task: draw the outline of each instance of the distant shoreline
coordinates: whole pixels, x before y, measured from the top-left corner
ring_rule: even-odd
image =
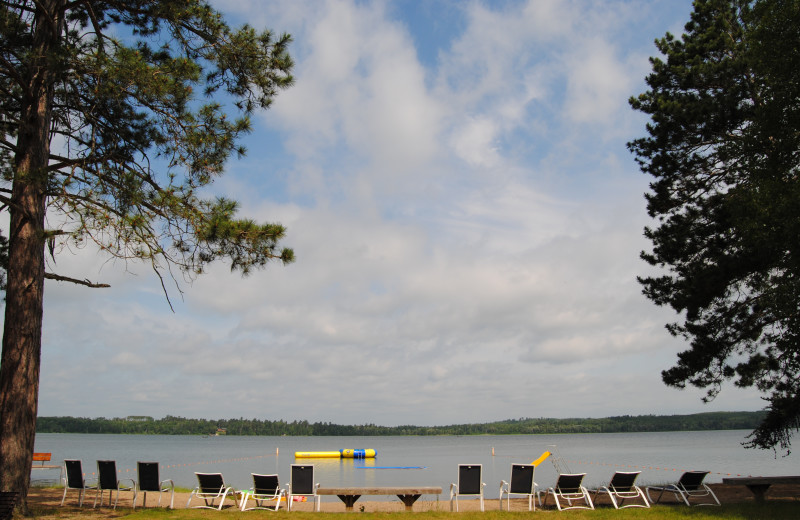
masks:
[[[131,416],[119,418],[38,417],[37,422],[37,433],[70,433],[168,435],[204,435],[209,436],[228,435],[261,436],[388,436],[493,435],[602,433],[625,433],[722,430],[751,430],[756,428],[765,415],[765,411],[740,412],[711,412],[683,415],[647,415],[598,418],[522,418],[494,422],[440,426],[417,426],[339,425],[331,423],[310,423],[306,421],[276,421],[253,419],[194,419],[172,416],[157,419],[146,416]]]

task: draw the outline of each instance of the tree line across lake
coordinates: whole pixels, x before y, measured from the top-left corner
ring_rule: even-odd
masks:
[[[606,433],[754,429],[763,418],[765,411],[754,412],[714,412],[686,415],[664,415],[622,416],[602,418],[572,418],[564,419],[542,418],[521,418],[488,423],[441,426],[379,426],[374,424],[354,425],[342,425],[321,422],[244,419],[194,419],[172,416],[157,419],[141,416],[116,418],[38,417],[37,424],[37,433],[165,434],[170,435],[211,435],[224,432],[229,435],[296,436],[376,436],[399,435],[482,435],[527,434]]]

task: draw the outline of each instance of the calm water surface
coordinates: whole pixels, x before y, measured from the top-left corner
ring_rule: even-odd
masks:
[[[796,455],[776,458],[772,452],[744,449],[741,445],[749,431],[709,431],[622,434],[530,435],[489,436],[305,437],[225,436],[218,437],[143,435],[64,434],[37,434],[35,452],[52,452],[54,465],[66,459],[81,459],[88,477],[96,470],[96,460],[115,459],[122,478],[136,478],[136,461],[157,461],[161,463],[161,478],[172,478],[177,486],[192,488],[197,484],[194,472],[222,472],[228,485],[243,489],[251,487],[251,473],[278,473],[282,483],[288,482],[290,465],[296,462],[314,463],[317,482],[324,486],[373,486],[414,485],[441,486],[445,497],[461,463],[482,464],[487,497],[497,498],[501,479],[509,480],[511,463],[529,463],[547,450],[560,455],[560,459],[552,458],[537,467],[535,479],[545,489],[554,483],[557,473],[554,463],[561,461],[562,471],[587,472],[585,483],[592,487],[606,484],[615,470],[641,470],[640,484],[675,481],[684,470],[710,470],[708,482],[718,482],[727,475],[800,475],[800,462]],[[330,459],[294,459],[294,451],[330,451],[345,448],[374,448],[378,457],[364,461]],[[36,470],[33,478],[43,478],[47,472]],[[398,466],[422,469],[393,469]]]

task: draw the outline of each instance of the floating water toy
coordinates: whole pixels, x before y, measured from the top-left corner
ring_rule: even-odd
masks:
[[[337,451],[327,451],[309,452],[301,451],[295,452],[295,458],[344,458],[355,459],[374,458],[377,453],[374,449],[342,449]]]
[[[536,467],[542,462],[551,456],[551,452],[547,451],[545,451],[540,457],[531,463],[534,467]]]

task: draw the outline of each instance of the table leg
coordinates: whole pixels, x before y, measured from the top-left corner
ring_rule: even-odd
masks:
[[[352,511],[355,503],[360,497],[362,495],[337,495],[342,501],[345,505],[347,511]]]
[[[747,486],[750,491],[754,493],[756,503],[764,503],[765,499],[765,493],[769,488],[771,484],[748,484]]]
[[[412,511],[412,507],[413,505],[421,495],[417,494],[408,494],[404,495],[397,495],[400,500],[405,504],[406,511]]]

